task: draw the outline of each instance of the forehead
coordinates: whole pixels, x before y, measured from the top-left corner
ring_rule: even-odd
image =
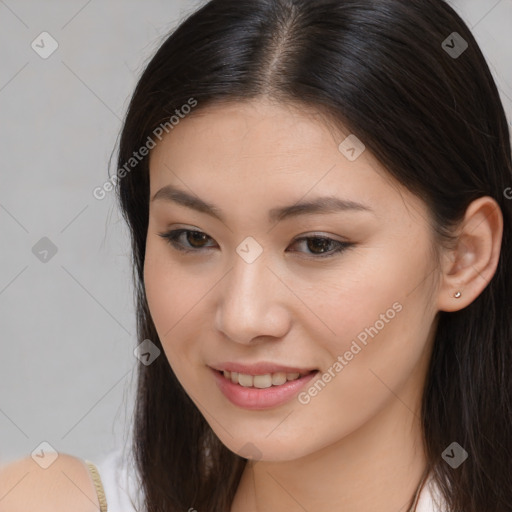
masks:
[[[351,133],[341,128],[336,127],[324,117],[311,109],[273,103],[263,100],[253,100],[245,102],[220,104],[198,110],[178,123],[150,153],[150,175],[151,197],[160,188],[169,184],[186,189],[216,204],[225,204],[252,199],[264,203],[283,203],[309,196],[329,194],[372,204],[376,208],[389,208],[406,199],[415,206],[419,201],[395,180],[366,148],[355,160],[350,161],[338,147]]]
[[[186,166],[188,175],[201,173],[205,179],[220,173],[225,177],[230,174],[238,178],[245,175],[249,178],[254,175],[270,177],[280,171],[287,171],[289,175],[309,168],[311,174],[327,162],[341,163],[338,145],[346,136],[325,123],[317,112],[299,111],[297,107],[272,103],[265,100],[252,100],[247,102],[218,104],[197,110],[183,119],[169,131],[150,153],[150,169],[156,180],[159,173],[167,167],[176,168]],[[354,162],[345,169],[361,170],[363,166]]]

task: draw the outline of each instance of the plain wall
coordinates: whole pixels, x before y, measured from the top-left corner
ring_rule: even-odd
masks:
[[[139,342],[136,338],[128,233],[111,192],[101,201],[93,197],[93,189],[108,180],[108,162],[115,145],[127,103],[145,63],[171,28],[199,3],[190,1],[79,0],[67,1],[7,0],[0,2],[0,117],[1,121],[0,222],[1,237],[0,296],[1,353],[0,358],[0,464],[33,452],[44,441],[57,450],[95,461],[127,440],[130,431],[137,360],[132,351]],[[473,30],[497,80],[508,115],[512,120],[512,2],[508,0],[459,0],[452,3]],[[55,52],[44,60],[30,45],[35,40],[39,52],[51,50],[49,36],[37,37],[46,30],[59,44]]]

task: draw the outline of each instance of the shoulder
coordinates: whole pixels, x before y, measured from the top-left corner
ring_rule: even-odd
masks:
[[[57,458],[48,468],[44,469],[29,456],[0,467],[0,512],[20,512],[28,510],[36,510],[40,512],[62,512],[72,510],[76,512],[98,512],[100,507],[94,484],[90,476],[87,466],[83,460],[70,454],[60,453]]]

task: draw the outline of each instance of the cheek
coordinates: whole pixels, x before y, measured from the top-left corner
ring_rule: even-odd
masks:
[[[396,383],[410,372],[421,357],[435,313],[429,302],[432,280],[427,278],[432,265],[425,249],[418,248],[414,253],[409,250],[402,253],[396,248],[381,252],[374,260],[351,266],[350,278],[338,279],[341,284],[335,286],[324,283],[317,289],[329,290],[316,295],[312,290],[309,302],[315,305],[323,324],[329,327],[328,333],[319,339],[331,358],[325,364],[337,376],[343,374],[343,378],[336,379],[341,386],[363,385],[376,392],[375,385],[383,387],[375,375],[382,375],[384,382]],[[361,395],[373,395],[361,391]],[[321,329],[325,334],[328,329]]]
[[[158,246],[148,238],[146,249],[144,268],[144,286],[150,312],[155,325],[160,336],[170,328],[173,314],[176,310],[174,306],[175,296],[172,289],[175,287],[173,274],[165,264],[165,260]]]
[[[208,291],[213,286],[214,280],[211,276],[204,275],[184,269],[175,257],[171,257],[170,250],[159,240],[151,240],[148,236],[144,268],[144,284],[149,310],[157,332],[166,356],[178,377],[180,369],[193,361],[193,356],[198,350],[198,344],[202,333],[206,328],[206,316],[203,309],[206,302],[204,298]]]
[[[188,356],[185,350],[186,345],[179,342],[184,338],[180,333],[186,325],[187,320],[186,311],[187,295],[182,283],[178,283],[179,277],[176,272],[167,262],[159,247],[155,251],[155,244],[148,242],[146,248],[146,253],[144,269],[144,284],[149,310],[163,349],[163,354],[167,359],[176,377],[184,388],[190,390],[190,384],[187,380]]]
[[[302,296],[303,302],[311,306],[311,311],[306,313],[310,327],[317,325],[318,334],[328,348],[330,353],[339,355],[350,349],[354,339],[363,347],[374,337],[388,330],[390,325],[399,322],[404,298],[404,267],[391,257],[385,266],[386,255],[383,251],[374,256],[369,252],[349,261],[340,269],[324,275],[311,286],[311,280],[306,283],[296,280],[295,292]]]
[[[148,236],[144,268],[144,283],[146,296],[150,313],[163,347],[166,352],[172,347],[171,341],[177,339],[176,334],[179,325],[186,319],[187,305],[190,301],[187,293],[190,288],[184,282],[180,281],[180,274],[176,266],[171,264],[171,260],[164,246],[157,240],[151,240]]]

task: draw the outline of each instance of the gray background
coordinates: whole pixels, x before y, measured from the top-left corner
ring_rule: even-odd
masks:
[[[96,461],[125,442],[130,433],[136,368],[140,363],[133,354],[136,341],[128,233],[111,192],[102,200],[95,199],[91,192],[108,178],[108,164],[136,78],[170,29],[202,2],[173,0],[129,1],[112,0],[34,1],[0,0],[0,149],[1,161],[0,184],[0,324],[2,333],[0,363],[0,465],[33,452],[45,440],[56,450]],[[508,116],[512,121],[512,0],[459,0],[452,3],[473,30],[497,80]],[[44,60],[30,45],[45,30],[59,43],[56,51]],[[31,250],[45,236],[58,250],[43,263]]]

